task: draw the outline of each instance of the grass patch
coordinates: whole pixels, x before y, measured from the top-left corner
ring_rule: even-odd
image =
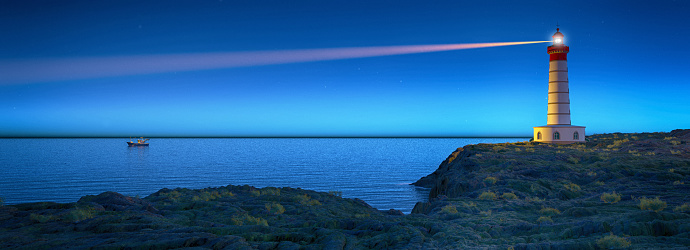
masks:
[[[685,203],[681,205],[676,207],[673,211],[676,212],[689,212],[690,210],[690,203]]]
[[[180,199],[180,198],[182,195],[179,191],[175,190],[172,191],[163,193],[161,193],[161,195],[174,202],[178,202]]]
[[[323,205],[317,200],[311,199],[311,197],[309,195],[305,194],[301,195],[298,195],[293,197],[293,201],[300,203],[302,205],[308,206]]]
[[[544,223],[553,223],[553,221],[550,216],[541,216],[537,219],[537,223],[541,224]]]
[[[445,205],[441,210],[442,213],[449,214],[457,214],[458,212],[455,206],[451,205]]]
[[[194,195],[192,198],[193,201],[209,201],[218,199],[224,196],[230,196],[235,195],[230,192],[224,192],[222,195],[220,192],[216,191],[210,191],[212,192],[207,191],[203,191],[198,194],[199,195]]]
[[[572,164],[577,164],[579,163],[579,159],[578,159],[574,157],[570,156],[567,158],[567,162],[571,163]]]
[[[563,186],[568,190],[572,192],[577,192],[581,191],[581,189],[579,185],[572,183],[563,184],[565,185]]]
[[[458,150],[457,150],[451,154],[448,158],[447,162],[450,163],[455,159],[456,159],[460,152],[460,149],[462,148],[458,148]]]
[[[483,200],[495,200],[497,199],[497,195],[494,193],[490,191],[488,191],[481,193],[478,197],[478,199]]]
[[[492,185],[496,183],[497,182],[497,178],[493,177],[487,177],[482,181],[488,185]]]
[[[539,212],[548,216],[550,216],[557,215],[561,213],[558,209],[554,208],[542,208]]]
[[[234,217],[231,220],[231,224],[240,226],[243,225],[259,225],[268,226],[268,224],[266,220],[262,218],[257,218],[250,215],[245,215]]]
[[[614,140],[613,144],[607,146],[607,148],[615,148],[619,147],[630,140],[626,139],[628,138],[621,140]]]
[[[267,187],[260,190],[260,192],[261,195],[269,195],[280,196],[281,192],[281,190],[277,188],[271,187]]]
[[[604,237],[597,240],[597,245],[602,248],[607,249],[619,249],[626,248],[630,247],[631,243],[627,240],[624,238],[615,235],[614,236],[612,232],[610,235]]]
[[[513,193],[503,193],[501,196],[502,199],[508,200],[512,200],[517,199],[517,196]]]
[[[621,196],[620,195],[615,193],[615,191],[612,193],[603,193],[600,197],[601,201],[612,204],[616,203],[621,200]]]
[[[281,204],[277,203],[272,203],[268,204],[269,203],[265,204],[265,207],[269,213],[282,214],[285,212],[285,209]]]
[[[658,196],[654,199],[648,199],[644,197],[640,199],[640,203],[639,205],[640,209],[645,210],[649,210],[657,212],[663,211],[667,206],[666,202],[662,201]]]
[[[68,213],[64,215],[63,215],[62,219],[69,222],[78,222],[89,219],[94,218],[96,213],[95,209],[91,207],[79,207],[72,210]]]
[[[542,202],[546,201],[543,199],[538,198],[540,197],[525,197],[525,201],[530,202]]]
[[[491,216],[492,212],[491,210],[486,210],[488,211],[480,211],[480,215],[485,216],[483,217],[487,217]]]
[[[53,221],[55,219],[51,216],[43,215],[32,213],[29,216],[30,220],[35,223],[44,223],[49,221]]]

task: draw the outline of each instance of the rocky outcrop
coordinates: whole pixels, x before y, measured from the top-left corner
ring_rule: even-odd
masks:
[[[526,142],[516,143],[468,145],[452,153],[434,172],[413,184],[430,188],[429,201],[417,203],[412,212],[452,220],[458,225],[471,226],[476,233],[486,232],[489,238],[513,243],[514,249],[550,248],[595,249],[607,246],[602,240],[608,233],[632,244],[633,248],[690,247],[690,227],[684,225],[690,223],[690,199],[686,194],[690,180],[690,130],[675,130],[669,133],[607,134],[589,136],[585,144],[556,145]],[[607,201],[603,198],[605,194],[617,198]],[[660,197],[653,202],[652,197]]]
[[[146,211],[156,213],[159,211],[150,202],[137,198],[130,197],[114,192],[105,192],[95,196],[93,195],[88,195],[81,198],[77,203],[89,203],[104,210],[109,211],[125,211],[129,210],[142,211]]]
[[[182,189],[163,189],[142,199],[111,192],[84,197],[75,203],[63,204],[48,202],[0,206],[0,248],[52,249],[59,248],[173,249],[178,248],[245,249],[568,249],[647,248],[687,249],[690,245],[690,201],[687,194],[690,183],[689,130],[675,130],[670,133],[608,134],[590,136],[584,144],[556,145],[523,142],[517,143],[468,145],[453,152],[434,172],[414,183],[431,189],[428,202],[417,203],[410,215],[404,215],[398,210],[378,210],[358,199],[345,199],[334,193],[325,193],[293,188],[257,188],[249,186],[229,186],[196,190]]]
[[[145,248],[168,249],[193,247],[224,249],[300,249],[306,246],[322,249],[383,248],[434,248],[433,242],[423,233],[428,230],[409,223],[403,213],[398,210],[378,211],[359,199],[347,199],[331,194],[291,188],[256,188],[249,186],[227,186],[197,190],[181,189],[163,189],[143,199],[125,196],[114,192],[106,192],[98,195],[82,197],[78,202],[69,204],[47,203],[32,203],[0,207],[0,248]]]

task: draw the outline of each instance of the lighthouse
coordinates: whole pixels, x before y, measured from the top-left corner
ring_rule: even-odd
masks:
[[[569,86],[567,60],[567,54],[570,48],[564,44],[564,36],[557,27],[557,32],[552,36],[553,40],[553,44],[548,47],[547,51],[549,55],[549,71],[548,94],[547,125],[534,127],[534,141],[538,142],[563,144],[579,142],[584,142],[585,136],[585,126],[571,126],[570,100],[569,97]]]

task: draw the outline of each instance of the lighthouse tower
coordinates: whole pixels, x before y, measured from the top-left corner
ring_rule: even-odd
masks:
[[[567,58],[569,47],[564,45],[563,35],[557,27],[557,31],[553,36],[553,45],[549,46],[547,51],[550,56],[549,67],[548,110],[547,108],[547,126],[542,126],[534,127],[534,141],[538,142],[553,143],[560,143],[564,144],[578,142],[584,142],[585,136],[585,126],[571,126],[569,89]]]

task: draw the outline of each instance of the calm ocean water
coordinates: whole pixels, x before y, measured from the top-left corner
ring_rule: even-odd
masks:
[[[127,147],[124,139],[110,139],[0,139],[0,196],[8,204],[43,201],[74,202],[84,195],[94,195],[106,191],[114,191],[127,195],[144,197],[163,188],[199,188],[246,184],[258,187],[291,187],[323,191],[341,191],[344,197],[359,198],[379,209],[398,209],[409,214],[416,202],[427,200],[428,190],[416,187],[409,184],[433,172],[446,157],[457,148],[468,144],[524,141],[529,138],[452,138],[444,139],[412,138],[339,138],[193,139],[151,139],[151,147]]]

